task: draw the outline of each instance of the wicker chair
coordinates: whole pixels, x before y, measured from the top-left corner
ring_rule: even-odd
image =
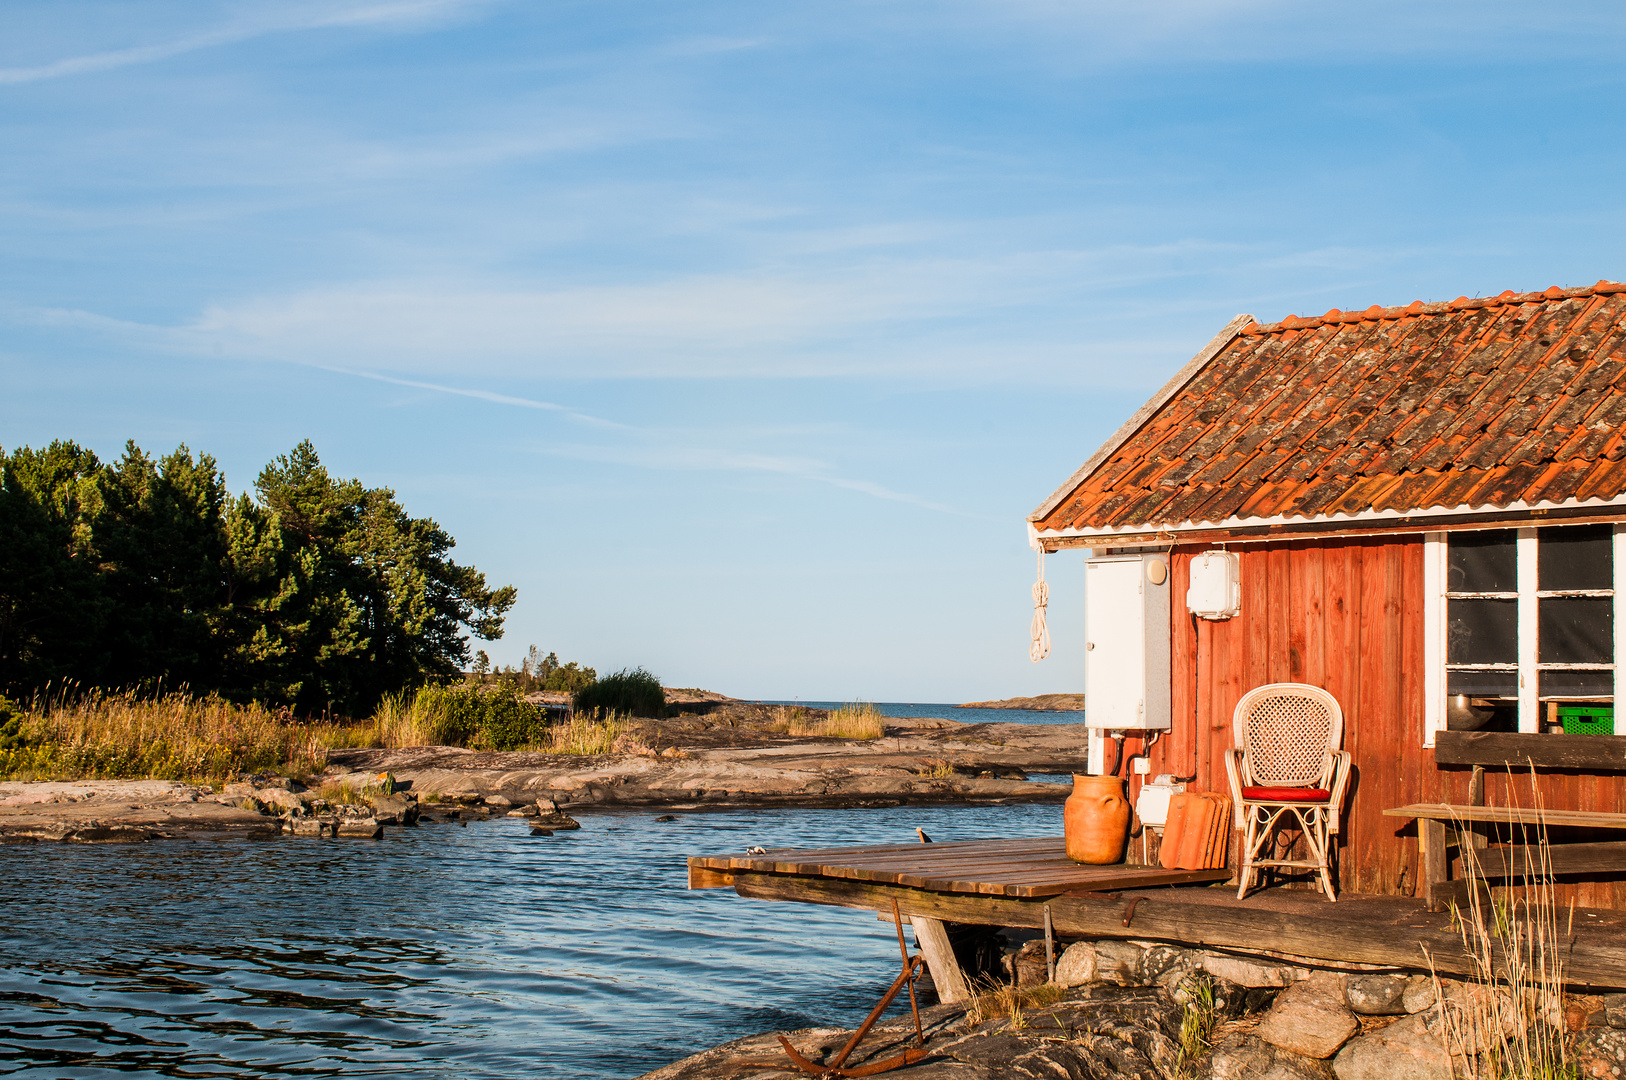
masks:
[[[1235,807],[1235,826],[1243,832],[1239,900],[1254,886],[1261,868],[1275,867],[1318,872],[1319,883],[1329,900],[1336,900],[1330,864],[1350,769],[1350,755],[1341,749],[1343,715],[1337,700],[1324,689],[1300,683],[1277,683],[1259,687],[1244,694],[1232,715],[1236,749],[1226,751],[1225,759]],[[1296,826],[1308,850],[1308,860],[1281,857],[1291,853],[1291,837],[1287,851],[1279,851],[1278,828]]]

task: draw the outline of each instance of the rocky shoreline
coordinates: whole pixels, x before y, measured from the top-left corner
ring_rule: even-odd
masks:
[[[1140,940],[1105,939],[1070,943],[1057,959],[1052,982],[1041,942],[1007,943],[1000,984],[968,1003],[922,1009],[923,1046],[916,1062],[885,1073],[900,1080],[991,1080],[1014,1077],[1066,1080],[1452,1080],[1453,1076],[1493,1075],[1494,1038],[1483,1021],[1488,1016],[1506,1026],[1517,1013],[1505,991],[1416,971],[1352,971]],[[814,1064],[827,1064],[852,1035],[842,1028],[813,1028],[748,1036],[696,1054],[644,1075],[639,1080],[789,1080],[806,1075],[793,1066],[779,1041],[780,1034]],[[1551,1024],[1578,1077],[1604,1079],[1626,1075],[1626,994],[1572,996],[1562,1014],[1535,1021]],[[848,1069],[883,1061],[918,1045],[905,998],[903,1018],[877,1026],[845,1063]]]
[[[776,732],[771,708],[733,703],[712,713],[641,721],[624,732],[612,754],[585,756],[515,752],[482,752],[453,747],[345,750],[330,752],[328,770],[315,777],[244,776],[217,792],[207,786],[165,781],[0,782],[0,841],[134,842],[174,835],[270,835],[285,830],[296,834],[374,836],[386,824],[411,824],[432,803],[463,808],[457,813],[516,812],[542,804],[576,811],[598,809],[720,810],[747,807],[873,807],[893,805],[1059,803],[1071,792],[1068,784],[1030,779],[1030,773],[1060,777],[1085,768],[1083,725],[963,724],[947,719],[888,719],[884,737],[864,740],[801,736]],[[389,775],[388,792],[378,791],[378,777]]]

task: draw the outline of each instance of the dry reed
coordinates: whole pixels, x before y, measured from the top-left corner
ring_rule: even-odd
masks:
[[[329,749],[353,742],[354,730],[325,722],[297,723],[286,712],[175,692],[151,699],[92,690],[80,693],[39,696],[22,710],[22,746],[0,752],[0,775],[13,779],[46,779],[139,778],[217,781],[239,772],[276,771],[302,776],[325,768]]]
[[[615,713],[610,713],[602,717],[574,714],[568,722],[556,725],[551,729],[548,741],[539,748],[544,752],[556,754],[585,755],[609,754],[614,751],[617,738],[627,731],[627,718]]]
[[[774,719],[765,725],[764,729],[801,737],[819,737],[862,740],[877,739],[883,737],[885,719],[872,703],[858,702],[838,707],[822,719],[812,718],[804,707],[782,706],[778,708]]]
[[[967,1019],[974,1026],[987,1020],[1008,1017],[1014,1029],[1021,1030],[1025,1025],[1023,1011],[1027,1009],[1041,1009],[1055,1004],[1065,997],[1066,989],[1052,982],[1021,988],[987,978],[967,1008]]]
[[[1473,965],[1471,980],[1460,992],[1448,994],[1435,975],[1438,1013],[1449,1053],[1461,1067],[1477,1056],[1480,1066],[1469,1074],[1517,1080],[1563,1080],[1574,1076],[1565,1037],[1564,949],[1568,932],[1561,932],[1544,813],[1532,768],[1532,809],[1527,819],[1519,806],[1514,807],[1523,839],[1503,850],[1522,876],[1522,884],[1505,888],[1505,899],[1489,899],[1488,877],[1473,843],[1461,845],[1463,877],[1467,885],[1467,908],[1455,910],[1465,949]],[[1525,828],[1534,828],[1537,838],[1532,845]]]

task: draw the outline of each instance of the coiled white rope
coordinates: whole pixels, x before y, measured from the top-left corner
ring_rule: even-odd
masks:
[[[1032,588],[1032,593],[1035,609],[1030,629],[1031,642],[1030,647],[1030,659],[1036,663],[1046,658],[1050,650],[1050,639],[1046,618],[1046,611],[1048,600],[1048,585],[1044,579],[1044,550],[1041,545],[1038,551],[1037,562],[1037,579]]]

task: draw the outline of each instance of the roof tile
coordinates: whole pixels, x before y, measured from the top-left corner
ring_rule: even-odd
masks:
[[[1375,307],[1247,326],[1035,524],[1042,530],[1152,527],[1245,518],[1507,505],[1513,502],[1615,497],[1626,491],[1626,283],[1601,282],[1594,286],[1388,308]]]

